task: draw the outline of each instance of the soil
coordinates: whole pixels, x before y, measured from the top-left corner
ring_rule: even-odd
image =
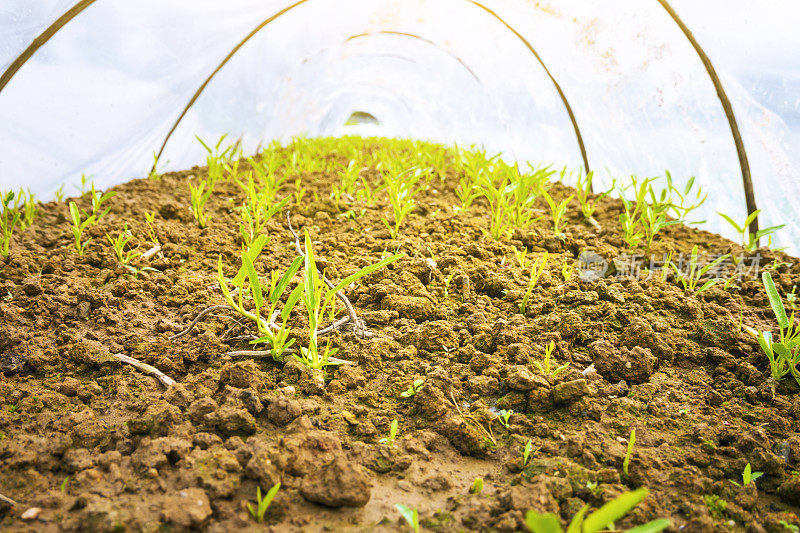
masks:
[[[555,512],[566,522],[586,503],[596,507],[635,487],[649,487],[651,495],[616,525],[620,530],[661,516],[672,520],[670,531],[787,531],[800,523],[800,393],[791,376],[774,387],[765,355],[741,324],[768,330],[776,324],[759,277],[746,275],[735,289],[723,290],[721,283],[700,294],[687,293],[675,280],[611,275],[583,282],[577,272],[565,283],[560,266],[589,250],[622,270],[615,258],[630,255],[619,229],[620,200],[603,198],[595,215],[599,228],[586,223],[573,199],[563,239],[555,236],[543,200],[536,204],[545,217],[510,240],[490,241],[481,232],[488,220],[486,205],[480,199],[467,212],[454,211],[457,175],[452,167],[418,196],[418,205],[393,241],[380,219],[392,213],[384,193],[374,206],[346,201],[339,208],[327,197],[340,172],[305,174],[303,205],[293,207],[292,223],[312,234],[320,267],[337,280],[380,258],[383,251],[402,251],[408,256],[345,290],[374,337],[360,340],[346,331],[331,337],[340,357],[357,364],[328,368],[323,388],[295,363],[224,356],[225,352],[250,346],[232,338],[244,332],[229,312],[211,313],[188,335],[170,342],[203,308],[224,302],[214,280],[219,255],[233,272],[242,246],[238,228],[241,189],[232,182],[218,183],[209,203],[210,225],[201,231],[189,210],[189,183],[206,170],[198,167],[152,179],[137,179],[114,188],[110,213],[88,232],[94,237],[83,257],[71,252],[72,238],[66,203],[45,203],[34,225],[13,237],[10,255],[0,262],[0,493],[20,503],[14,507],[0,500],[0,529],[7,531],[397,531],[406,528],[394,504],[418,508],[423,531],[521,531],[526,510]],[[161,251],[142,263],[158,270],[133,276],[119,266],[105,236],[127,223],[145,251],[145,212],[154,212]],[[695,243],[708,252],[753,255],[719,236],[684,226],[671,226],[658,237],[652,253],[688,253]],[[270,241],[255,267],[261,272],[286,268],[296,255],[284,216],[269,221]],[[800,282],[800,260],[763,248],[758,252],[784,295]],[[511,246],[537,257],[547,250],[551,257],[523,315],[518,309],[528,275],[517,263]],[[283,484],[261,525],[251,518],[245,505],[277,482]],[[168,388],[151,376],[111,357],[120,352],[154,366],[178,382]],[[555,364],[570,364],[557,378],[543,376],[534,364],[553,340]],[[764,476],[746,487],[736,486],[747,463]],[[637,435],[628,475],[622,473],[627,441],[634,428]],[[381,443],[394,419],[400,422],[394,444]],[[399,396],[418,378],[425,384],[411,399]],[[550,191],[558,201],[575,191],[556,183]],[[301,345],[303,318],[299,305],[292,318]],[[500,409],[514,409],[506,429],[496,417]],[[482,493],[469,493],[476,476],[484,480]],[[326,159],[346,166],[347,158],[334,153]],[[529,439],[533,450],[525,465],[522,452]],[[74,200],[89,209],[86,196]],[[364,152],[380,147],[370,140]],[[377,181],[376,170],[363,173]]]

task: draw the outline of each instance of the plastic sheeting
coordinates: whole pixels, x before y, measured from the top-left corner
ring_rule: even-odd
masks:
[[[213,140],[225,133],[242,139],[247,152],[275,138],[355,133],[432,139],[461,145],[476,144],[514,159],[577,168],[583,164],[572,124],[553,83],[520,36],[535,49],[572,106],[598,186],[610,185],[610,176],[658,176],[668,170],[679,183],[694,175],[710,196],[699,217],[709,220],[705,228],[732,236],[716,210],[744,220],[746,213],[741,174],[731,132],[714,87],[691,44],[657,1],[564,1],[488,0],[479,4],[466,0],[307,0],[284,12],[249,39],[211,80],[171,136],[161,159],[163,168],[179,169],[203,162],[205,153],[194,136]],[[24,186],[46,198],[62,185],[71,194],[85,172],[101,187],[147,174],[156,152],[193,94],[229,53],[259,24],[290,6],[291,2],[258,0],[170,2],[97,0],[62,28],[17,73],[0,94],[0,189]],[[762,227],[787,223],[773,244],[800,251],[800,170],[800,37],[796,30],[800,9],[794,0],[767,3],[675,0],[671,3],[714,62],[737,117],[750,163]],[[5,70],[33,39],[76,2],[57,0],[6,0],[0,8],[0,70]],[[372,114],[381,124],[344,125],[354,110]]]

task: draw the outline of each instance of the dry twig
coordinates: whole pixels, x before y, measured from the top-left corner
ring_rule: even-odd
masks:
[[[155,377],[168,388],[176,383],[173,379],[169,377],[159,370],[152,366],[142,362],[135,358],[117,353],[112,356],[122,362],[130,364],[138,369]]]

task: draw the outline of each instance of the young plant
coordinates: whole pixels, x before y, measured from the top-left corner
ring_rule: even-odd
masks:
[[[523,449],[522,456],[522,465],[523,469],[528,466],[533,452],[533,445],[531,440],[529,439],[526,443]]]
[[[153,165],[149,174],[148,175],[148,179],[152,180],[157,181],[161,179],[161,173],[158,172],[159,159],[158,155],[154,150],[153,155]],[[165,165],[169,163],[169,161],[164,163]]]
[[[587,503],[575,514],[566,531],[570,533],[596,533],[611,528],[612,524],[625,516],[648,495],[649,491],[644,487],[631,492],[624,493],[587,516],[590,507]],[[543,514],[529,509],[525,516],[526,525],[532,533],[563,533],[560,518],[551,512]],[[670,526],[670,521],[666,519],[658,519],[627,531],[631,533],[656,533]]]
[[[498,419],[502,426],[509,430],[509,422],[510,416],[515,412],[512,410],[508,410],[502,409],[500,412]]]
[[[90,226],[95,224],[95,215],[89,215],[84,211],[79,211],[77,205],[74,201],[70,201],[69,207],[72,220],[72,228],[73,236],[75,241],[74,245],[75,251],[82,256],[85,250],[92,238],[82,241],[83,232]]]
[[[531,272],[528,284],[526,288],[526,291],[520,304],[520,312],[524,314],[526,310],[529,299],[533,289],[544,271],[549,255],[549,254],[546,250],[545,253],[534,262],[531,267]]]
[[[562,220],[566,213],[567,206],[574,197],[574,195],[571,195],[557,204],[555,202],[547,191],[543,191],[543,195],[551,211],[551,215],[553,220],[553,229],[556,236],[561,237],[562,233],[560,226]]]
[[[259,235],[241,255],[242,265],[231,283],[237,290],[237,299],[233,294],[223,273],[221,255],[219,258],[217,279],[224,298],[230,307],[246,318],[254,322],[259,338],[251,342],[252,344],[269,343],[274,361],[282,361],[284,352],[293,344],[294,339],[288,339],[289,331],[287,325],[290,313],[300,298],[304,286],[299,285],[293,290],[280,311],[276,311],[280,299],[290,281],[298,271],[302,263],[302,258],[297,257],[283,275],[273,270],[270,275],[270,283],[265,300],[261,282],[254,268],[254,263],[266,243],[266,235]],[[252,298],[254,308],[251,312],[244,304],[245,297]],[[265,319],[262,312],[265,308],[270,319]],[[277,317],[281,317],[281,324],[274,323]]]
[[[484,482],[482,478],[476,477],[473,482],[469,490],[470,494],[480,494],[484,487]]]
[[[569,281],[571,278],[574,270],[575,264],[574,262],[570,263],[566,258],[564,258],[561,270],[564,281]]]
[[[443,284],[444,286],[443,296],[446,300],[449,296],[449,292],[450,284],[455,273],[456,272],[451,272],[444,280]]]
[[[419,533],[420,529],[418,511],[417,509],[413,509],[401,504],[395,504],[396,509],[399,511],[401,515],[411,528],[414,533]]]
[[[771,378],[776,382],[781,381],[787,374],[791,374],[794,378],[800,384],[800,344],[800,322],[795,322],[795,315],[794,310],[788,317],[776,287],[769,272],[762,272],[762,279],[771,307],[777,319],[780,332],[780,341],[774,342],[771,331],[759,331],[748,327],[747,330],[756,337],[760,346],[769,360]]]
[[[487,158],[484,150],[459,150],[461,172],[458,185],[455,190],[456,195],[461,202],[460,210],[467,210],[475,199],[481,195],[476,191],[477,185],[488,175],[490,163],[499,157],[500,153],[488,159]]]
[[[258,190],[256,185],[251,172],[246,184],[239,182],[240,186],[244,189],[247,196],[245,201],[242,205],[239,210],[242,221],[240,224],[240,233],[246,246],[249,246],[253,239],[257,236],[263,233],[267,223],[275,214],[283,210],[290,200],[291,197],[288,196],[278,203],[272,203],[274,198],[270,195],[265,193],[264,189]]]
[[[410,398],[416,395],[417,392],[421,389],[424,384],[424,379],[417,379],[410,385],[408,389],[400,394],[401,397],[406,398]]]
[[[97,191],[93,182],[92,181],[91,186],[92,216],[94,220],[93,225],[100,221],[110,210],[110,206],[103,210],[103,204],[108,200],[116,195],[116,192],[108,192],[103,195],[101,191]]]
[[[730,481],[735,485],[739,487],[748,486],[750,483],[754,483],[759,477],[763,476],[764,472],[752,472],[751,464],[748,462],[744,468],[742,475],[742,485],[735,481]]]
[[[256,522],[263,523],[267,510],[277,494],[281,486],[280,481],[271,488],[263,498],[262,497],[260,486],[257,487],[257,506],[255,507],[250,503],[247,504],[247,509]]]
[[[27,195],[24,190],[20,189],[15,201],[15,211],[18,211],[23,214],[20,220],[20,227],[23,231],[32,225],[37,213],[39,202],[35,200],[35,194],[30,192],[28,189]]]
[[[406,216],[413,210],[416,205],[414,197],[421,189],[416,186],[422,174],[417,168],[413,167],[402,172],[383,172],[383,178],[385,185],[393,211],[394,219],[394,225],[390,224],[388,220],[384,218],[381,219],[384,224],[390,232],[392,239],[396,239],[399,234],[399,229]]]
[[[54,193],[55,200],[59,203],[63,203],[64,199],[64,184],[62,184]]]
[[[106,233],[106,237],[111,244],[118,261],[121,265],[135,275],[137,275],[146,269],[155,270],[147,266],[142,269],[138,269],[130,264],[133,260],[142,255],[142,254],[134,250],[125,250],[125,248],[132,237],[132,235],[125,222],[121,232],[116,237],[112,237],[109,233]]]
[[[195,136],[205,149],[207,153],[206,159],[208,170],[209,189],[213,189],[215,183],[224,179],[224,174],[225,166],[228,161],[234,154],[236,145],[235,143],[227,146],[224,150],[220,151],[222,145],[227,135],[225,133],[218,141],[213,150],[197,136]]]
[[[485,236],[495,240],[511,236],[514,230],[514,226],[510,219],[512,208],[509,202],[509,194],[511,186],[508,173],[499,173],[499,180],[496,172],[482,174],[474,187],[477,195],[485,198],[490,208],[490,230],[481,229]]]
[[[331,357],[336,353],[336,349],[331,350],[329,343],[323,352],[318,347],[318,330],[321,320],[331,308],[337,292],[374,271],[387,265],[401,258],[404,254],[397,254],[391,255],[374,264],[365,267],[340,281],[338,285],[334,286],[318,274],[311,240],[306,229],[305,233],[304,276],[304,289],[302,295],[302,301],[307,311],[308,317],[309,344],[307,348],[302,346],[300,355],[294,355],[297,360],[312,370],[320,370],[330,364],[340,364],[340,360],[332,360]]]
[[[724,515],[727,508],[728,502],[723,499],[719,496],[715,494],[708,494],[703,496],[704,503],[712,517],[716,519],[721,519]]]
[[[718,257],[704,266],[698,269],[698,261],[699,255],[698,246],[694,244],[691,254],[688,274],[684,274],[671,260],[669,264],[674,270],[676,278],[682,285],[685,291],[700,293],[708,289],[716,283],[717,279],[709,279],[697,289],[697,285],[701,279],[709,270],[713,269],[731,256],[728,253]]]
[[[393,419],[390,425],[389,432],[388,436],[380,439],[378,442],[382,444],[385,444],[389,446],[394,446],[398,431],[398,419]]]
[[[742,245],[747,251],[754,251],[757,247],[761,238],[767,236],[771,237],[774,233],[783,228],[785,224],[769,227],[758,231],[754,234],[750,233],[749,229],[750,225],[762,210],[756,210],[747,217],[741,226],[736,223],[731,217],[720,212],[717,213],[724,218],[736,231],[740,237]]]
[[[577,179],[576,188],[576,195],[581,206],[581,211],[585,219],[589,221],[593,225],[598,226],[597,222],[594,220],[593,215],[597,207],[597,202],[609,194],[609,192],[615,188],[616,180],[613,181],[609,190],[602,192],[591,199],[593,186],[593,171],[586,173],[580,172]]]
[[[566,363],[556,368],[551,367],[552,352],[554,351],[555,346],[555,342],[551,341],[549,345],[545,349],[544,364],[534,361],[534,364],[541,374],[555,377],[562,372],[569,366],[569,362]]]
[[[191,210],[200,228],[205,228],[210,218],[205,212],[205,206],[211,195],[213,193],[214,181],[201,180],[196,187],[194,184],[189,184],[191,195]]]
[[[629,466],[633,451],[635,443],[636,433],[635,432],[635,428],[631,430],[630,437],[628,443],[626,454],[623,463],[623,472],[626,477],[630,476],[629,475]]]
[[[15,196],[14,192],[9,190],[0,194],[0,207],[3,211],[0,211],[0,231],[2,232],[0,244],[0,255],[5,256],[9,254],[9,248],[13,230],[22,218],[22,214],[16,206],[12,206]]]
[[[156,245],[160,243],[155,228],[155,213],[151,212],[145,212],[145,221],[147,228],[149,238],[152,243]]]

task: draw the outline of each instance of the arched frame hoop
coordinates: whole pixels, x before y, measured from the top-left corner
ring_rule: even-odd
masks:
[[[745,195],[748,216],[757,210],[748,159],[744,145],[732,107],[722,84],[711,61],[690,30],[671,6],[667,0],[657,0],[679,27],[692,45],[704,66],[714,86],[730,127],[737,152],[741,170],[743,187]],[[756,235],[759,227],[758,216],[755,216],[749,227],[750,235]]]

